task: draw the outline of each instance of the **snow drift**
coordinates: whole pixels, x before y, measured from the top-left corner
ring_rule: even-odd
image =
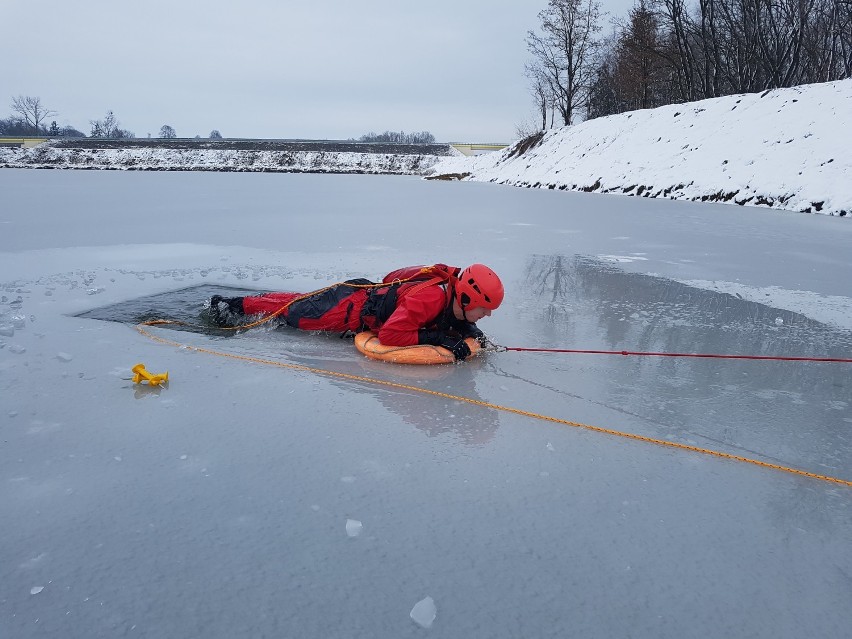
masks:
[[[519,186],[689,200],[714,201],[843,216],[852,214],[852,129],[847,125],[852,109],[852,79],[749,94],[736,95],[615,115],[557,129],[521,141],[498,153],[470,158],[448,158],[435,166],[431,177],[451,177]]]

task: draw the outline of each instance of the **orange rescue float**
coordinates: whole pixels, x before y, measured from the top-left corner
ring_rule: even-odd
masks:
[[[455,358],[449,350],[443,347],[434,345],[388,346],[381,343],[373,331],[364,331],[355,336],[355,345],[358,350],[367,357],[375,360],[399,364],[429,365],[434,364],[449,364],[455,362]],[[467,338],[465,341],[472,352],[468,359],[478,354],[482,348],[479,342],[472,338]]]

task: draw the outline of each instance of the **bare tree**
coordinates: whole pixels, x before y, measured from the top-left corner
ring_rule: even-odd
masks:
[[[5,119],[0,119],[0,135],[17,136],[23,136],[28,134],[30,129],[24,120],[18,117],[10,117]]]
[[[537,60],[532,63],[528,63],[525,67],[525,74],[530,82],[530,92],[533,98],[536,113],[537,113],[541,125],[535,130],[540,131],[547,129],[547,120],[548,112],[553,112],[553,106],[547,76],[545,71]],[[528,131],[522,138],[536,131]]]
[[[564,125],[570,125],[586,101],[586,96],[594,75],[594,57],[598,44],[596,35],[600,30],[601,13],[599,3],[595,0],[549,0],[547,8],[538,14],[541,33],[529,32],[527,38],[528,49],[534,56],[537,67],[541,70],[543,82],[547,89],[551,103],[559,113]]]
[[[68,125],[61,128],[59,134],[63,137],[81,138],[86,137],[84,133],[76,129],[72,126]]]
[[[614,70],[616,65],[615,45],[610,45],[605,55],[601,56],[600,61],[595,71],[595,75],[588,94],[587,111],[588,120],[622,112],[622,99],[619,93],[615,78]]]
[[[836,42],[841,78],[848,78],[852,77],[852,0],[835,0],[836,8],[838,15],[837,22],[838,28],[837,32],[839,35]]]
[[[124,138],[131,138],[135,137],[133,133],[119,127],[119,122],[113,112],[109,110],[103,120],[90,120],[91,130],[91,137],[100,138],[111,138],[115,139]]]
[[[435,136],[427,131],[408,133],[403,132],[385,131],[384,133],[378,134],[371,132],[363,135],[357,140],[361,142],[384,143],[417,144],[431,144],[435,142]]]
[[[55,111],[49,110],[41,103],[41,99],[38,97],[20,95],[12,98],[11,108],[16,113],[18,113],[35,135],[39,135],[41,128],[41,123],[47,118],[59,114]]]
[[[693,101],[702,97],[696,85],[697,71],[697,49],[695,37],[695,25],[686,5],[686,0],[652,0],[652,5],[658,18],[662,32],[661,56],[667,61],[670,75],[670,80],[676,101]]]
[[[852,78],[852,0],[639,0],[630,15],[630,21],[611,42],[603,41],[589,92],[587,110],[591,118],[631,109],[820,82]],[[554,78],[558,60],[540,55],[553,96],[564,88]],[[536,52],[547,53],[552,48],[544,37],[529,36],[527,41]],[[548,10],[552,12],[554,0]]]
[[[676,95],[682,100],[693,100],[735,93],[754,92],[812,82],[822,82],[848,78],[852,72],[852,0],[699,0],[691,13],[686,7],[686,0],[652,0],[659,16],[663,46],[661,52],[672,75]]]
[[[177,136],[174,128],[169,125],[163,125],[160,130],[159,137],[162,138],[176,138]]]
[[[222,139],[223,136],[221,134],[218,130],[212,130],[209,135],[208,137],[211,139]]]

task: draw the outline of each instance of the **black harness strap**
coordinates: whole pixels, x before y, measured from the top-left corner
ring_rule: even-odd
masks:
[[[362,308],[360,315],[362,326],[366,326],[364,319],[366,317],[373,317],[380,324],[384,323],[390,316],[396,308],[399,287],[402,283],[395,283],[384,287],[380,287],[370,290],[366,301]]]

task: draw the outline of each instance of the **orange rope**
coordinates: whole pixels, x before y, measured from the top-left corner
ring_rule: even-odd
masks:
[[[222,352],[204,348],[189,346],[189,348],[198,352],[254,363],[274,366],[350,380],[417,392],[443,398],[462,402],[555,423],[671,448],[699,453],[733,461],[736,461],[845,486],[852,487],[852,481],[814,473],[794,468],[723,452],[610,429],[554,417],[474,399],[389,381],[333,371],[296,364],[292,364],[271,360]],[[151,334],[142,327],[148,325],[168,323],[168,321],[157,320],[135,326],[139,332],[157,342],[185,349],[187,345]]]

